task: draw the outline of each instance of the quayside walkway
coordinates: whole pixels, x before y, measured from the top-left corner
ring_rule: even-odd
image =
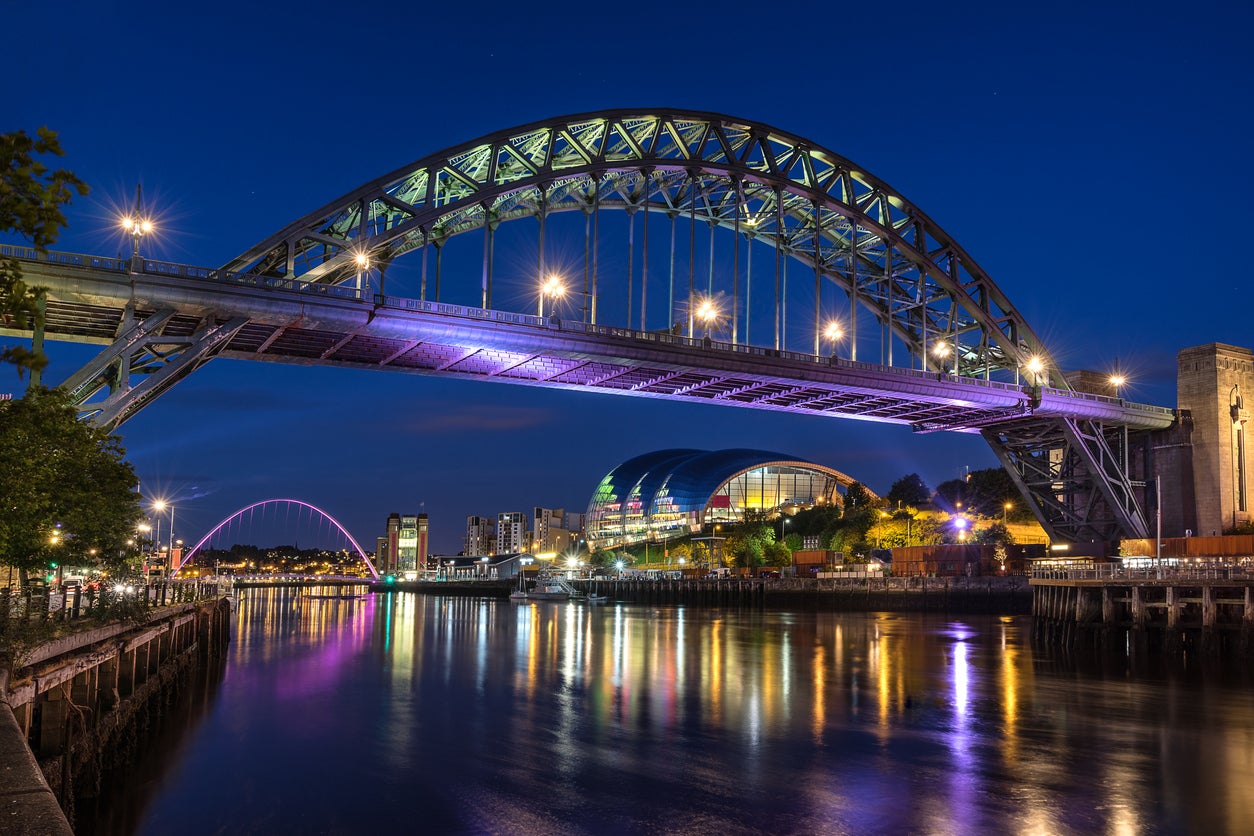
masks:
[[[1151,638],[1167,649],[1197,650],[1205,653],[1232,652],[1247,655],[1254,651],[1254,575],[1242,567],[1123,569],[1113,566],[1065,570],[1037,570],[1030,579],[1033,591],[1032,615],[1041,631],[1059,633],[1065,646],[1079,643],[1084,635],[1126,633],[1137,644]]]

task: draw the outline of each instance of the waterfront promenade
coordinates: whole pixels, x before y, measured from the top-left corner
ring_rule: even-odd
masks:
[[[803,610],[1025,614],[1031,611],[1031,590],[1025,576],[943,577],[895,577],[844,579],[771,579],[749,578],[706,579],[649,579],[621,578],[578,579],[569,581],[578,592],[606,596],[610,602],[723,607],[755,607]],[[371,584],[372,591],[406,591],[426,594],[506,598],[517,582],[503,580],[405,581]]]
[[[1126,569],[1114,565],[1064,570],[1039,570],[1032,576],[1034,626],[1046,639],[1072,648],[1091,639],[1099,643],[1127,635],[1132,646],[1146,647],[1151,640],[1167,651],[1193,651],[1208,654],[1223,652],[1247,655],[1254,650],[1254,574],[1239,566]]]

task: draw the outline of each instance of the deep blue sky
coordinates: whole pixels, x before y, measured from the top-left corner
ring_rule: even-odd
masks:
[[[720,112],[777,126],[842,154],[894,186],[952,234],[995,279],[1067,368],[1110,368],[1117,357],[1135,378],[1128,397],[1173,406],[1176,351],[1213,340],[1252,346],[1245,242],[1254,226],[1250,156],[1254,77],[1254,14],[1246,3],[867,4],[657,3],[564,5],[444,4],[215,3],[204,11],[175,11],[168,3],[80,2],[37,4],[0,0],[8,74],[0,130],[54,128],[68,153],[64,163],[94,188],[72,207],[58,250],[110,254],[126,248],[111,220],[141,180],[162,226],[147,255],[213,267],[355,186],[426,155],[490,132],[556,115],[618,107],[680,107]],[[457,551],[467,515],[548,506],[583,509],[600,476],[627,457],[662,446],[754,446],[794,453],[851,473],[879,492],[914,470],[931,485],[995,461],[978,436],[914,436],[902,427],[387,374],[215,360],[122,428],[146,492],[175,497],[181,534],[198,534],[240,506],[271,496],[296,496],[324,507],[369,545],[390,511],[428,511],[436,549]],[[54,342],[48,382],[60,382],[85,360],[88,348]]]

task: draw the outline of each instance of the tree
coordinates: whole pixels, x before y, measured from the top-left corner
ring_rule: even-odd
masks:
[[[890,507],[901,505],[917,506],[927,503],[931,497],[931,492],[918,473],[911,473],[895,481],[887,494],[886,499]]]
[[[142,516],[133,468],[125,460],[120,438],[79,419],[65,392],[35,387],[19,400],[0,402],[0,518],[0,561],[20,569],[24,582],[26,572],[47,567],[50,562],[85,563],[119,566],[125,561],[127,540],[134,537],[135,527]]]
[[[785,543],[777,542],[771,542],[766,544],[763,557],[767,565],[779,567],[790,565],[792,561],[792,551]]]
[[[965,479],[949,480],[937,486],[936,493],[948,509],[956,509],[958,501],[962,503],[963,510],[976,515],[992,518],[1002,516],[1006,504],[1010,503],[1008,519],[1031,519],[1031,514],[1009,474],[1003,468],[990,468],[971,472]]]
[[[1006,526],[1000,522],[995,522],[974,533],[974,539],[976,543],[985,544],[1013,545],[1015,541]]]
[[[28,239],[41,253],[54,243],[66,221],[61,208],[70,202],[75,194],[86,195],[89,188],[72,173],[63,169],[52,171],[36,157],[40,155],[63,156],[56,132],[41,127],[34,138],[22,131],[0,134],[0,232],[15,232]],[[43,325],[39,301],[41,290],[28,287],[22,278],[19,261],[0,258],[0,324],[21,329]],[[15,365],[20,377],[28,371],[40,371],[46,364],[46,357],[22,346],[0,348],[0,361]]]
[[[854,482],[846,490],[843,507],[843,517],[851,517],[865,509],[872,507],[874,503],[872,496],[868,489],[861,482]]]

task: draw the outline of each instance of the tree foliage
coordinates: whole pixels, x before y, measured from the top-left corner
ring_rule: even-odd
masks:
[[[961,502],[963,510],[979,516],[990,517],[1001,517],[1007,503],[1011,504],[1008,514],[1008,519],[1031,519],[1031,514],[1009,474],[1003,468],[991,468],[971,472],[966,479],[949,480],[937,486],[936,493],[945,507],[952,510]]]
[[[861,482],[854,482],[847,489],[845,494],[843,512],[845,516],[852,516],[874,505],[874,501],[870,492]]]
[[[88,187],[72,173],[63,169],[51,170],[38,158],[43,155],[63,156],[56,132],[41,127],[33,138],[23,131],[0,134],[0,231],[16,233],[29,240],[41,253],[54,243],[66,221],[62,209],[76,195],[87,195]],[[0,322],[9,327],[24,329],[40,323],[39,290],[27,287],[17,260],[0,258]],[[0,360],[15,365],[20,376],[46,366],[46,358],[22,346],[0,348]]]
[[[895,481],[887,494],[886,499],[890,507],[901,505],[916,506],[928,503],[931,497],[931,491],[918,473],[911,473]]]
[[[19,400],[0,402],[0,537],[0,561],[26,571],[47,566],[50,561],[79,564],[96,563],[115,567],[124,560],[127,540],[134,537],[136,524],[142,516],[133,468],[126,462],[119,438],[78,419],[66,393],[36,387]]]

